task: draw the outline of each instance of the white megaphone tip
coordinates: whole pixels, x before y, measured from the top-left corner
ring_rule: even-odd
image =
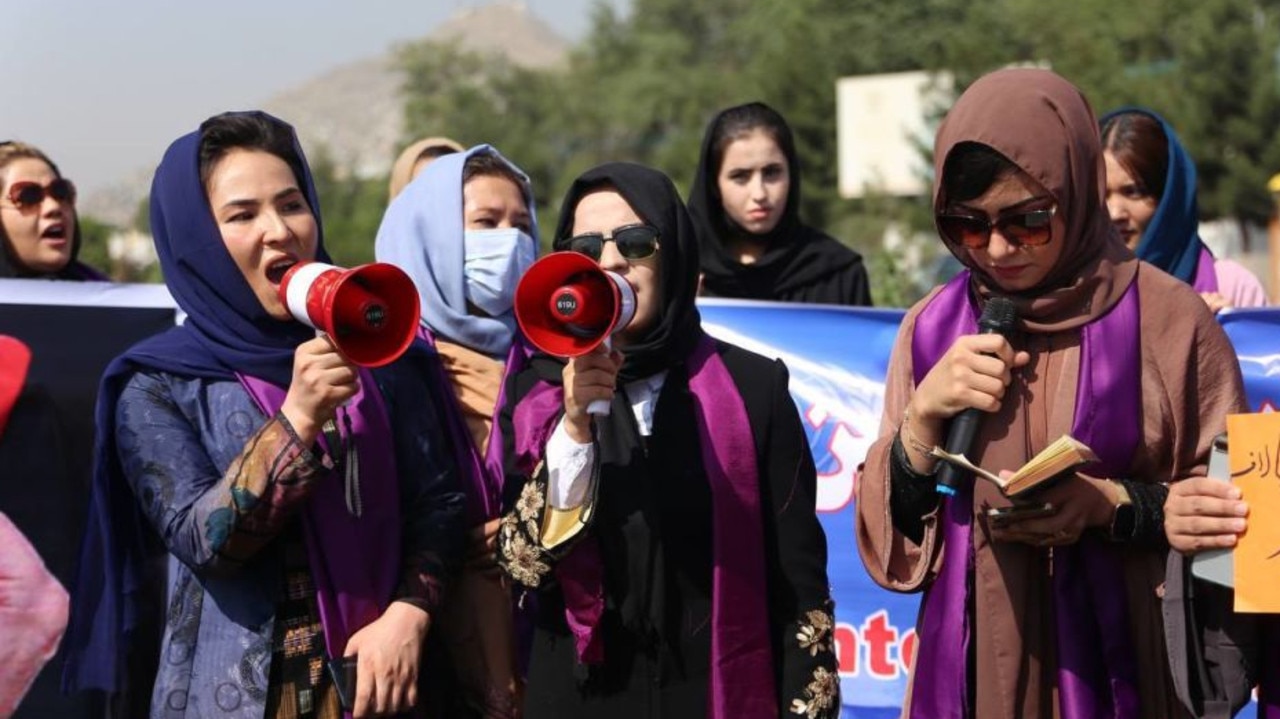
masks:
[[[367,367],[379,367],[394,361],[407,350],[417,332],[421,308],[416,288],[409,276],[392,264],[372,263],[349,269],[318,262],[304,262],[289,268],[281,282],[278,294],[295,319],[328,335],[335,346],[350,362]]]

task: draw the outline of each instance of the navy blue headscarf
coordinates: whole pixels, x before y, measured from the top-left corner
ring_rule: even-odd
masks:
[[[64,644],[68,655],[63,680],[64,692],[98,688],[112,693],[123,689],[131,638],[138,624],[149,545],[146,522],[121,470],[115,446],[115,407],[128,377],[138,370],[157,370],[189,377],[234,380],[238,372],[287,387],[291,382],[294,348],[316,334],[303,324],[271,318],[225,248],[201,179],[199,161],[201,134],[198,130],[176,140],[165,153],[153,180],[150,201],[151,228],[167,287],[187,317],[185,324],[139,343],[109,364],[100,386],[96,409],[95,467],[86,530],[73,592],[71,616]],[[317,220],[316,261],[330,262],[323,245],[315,186],[295,134],[293,143],[302,167],[295,167],[296,178]],[[264,113],[256,114],[293,131],[289,125]]]
[[[1103,115],[1101,125],[1105,127],[1109,121],[1121,115],[1136,113],[1148,116],[1160,124],[1167,143],[1167,166],[1164,191],[1160,198],[1154,215],[1146,227],[1136,249],[1138,257],[1189,284],[1194,284],[1201,255],[1207,249],[1198,235],[1197,176],[1195,165],[1173,129],[1161,116],[1145,108],[1125,107]]]

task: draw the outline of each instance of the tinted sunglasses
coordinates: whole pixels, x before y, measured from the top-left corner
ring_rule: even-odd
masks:
[[[1051,220],[1056,211],[1055,207],[1044,208],[1004,214],[992,223],[987,217],[963,214],[937,214],[936,221],[940,232],[944,239],[952,244],[973,250],[982,249],[988,246],[993,229],[998,229],[1003,237],[1012,244],[1019,246],[1043,246],[1052,239]]]
[[[614,242],[620,255],[628,260],[641,260],[652,256],[658,248],[659,233],[657,229],[649,225],[641,224],[634,224],[615,228],[609,237],[599,232],[585,233],[558,240],[555,244],[557,250],[566,250],[582,254],[596,261],[600,260],[605,242],[610,241]]]
[[[11,184],[6,195],[15,206],[23,208],[41,204],[47,196],[56,200],[69,203],[74,202],[76,195],[75,185],[69,180],[64,178],[58,178],[43,186],[33,181],[21,181]]]

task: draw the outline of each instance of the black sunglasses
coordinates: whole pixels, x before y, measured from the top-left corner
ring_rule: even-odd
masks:
[[[582,254],[596,261],[600,260],[605,242],[612,241],[616,244],[619,253],[627,260],[640,260],[650,257],[657,251],[659,236],[658,230],[650,225],[642,224],[633,224],[615,228],[609,236],[597,232],[585,233],[557,240],[555,244],[555,250],[566,250]]]
[[[23,208],[41,204],[47,196],[59,201],[70,203],[75,202],[76,192],[73,182],[64,178],[58,178],[43,186],[33,181],[21,181],[12,183],[8,190],[8,197],[15,206]]]
[[[994,222],[983,216],[949,213],[936,215],[937,226],[944,239],[955,245],[974,250],[985,248],[989,243],[993,229],[997,229],[1008,242],[1020,246],[1043,246],[1052,239],[1051,220],[1057,209],[1053,207],[1003,214]]]

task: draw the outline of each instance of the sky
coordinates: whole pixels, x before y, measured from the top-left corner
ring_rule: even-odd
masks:
[[[256,108],[276,94],[347,62],[379,55],[398,42],[420,38],[459,10],[486,4],[485,0],[200,0],[60,0],[54,8],[47,2],[6,2],[0,36],[0,68],[4,68],[9,90],[0,105],[0,140],[19,139],[42,148],[83,191],[98,189],[144,167],[153,166],[169,142],[194,129],[202,119],[223,110]],[[530,11],[572,42],[587,34],[594,5],[603,1],[625,12],[630,0],[523,0]]]

